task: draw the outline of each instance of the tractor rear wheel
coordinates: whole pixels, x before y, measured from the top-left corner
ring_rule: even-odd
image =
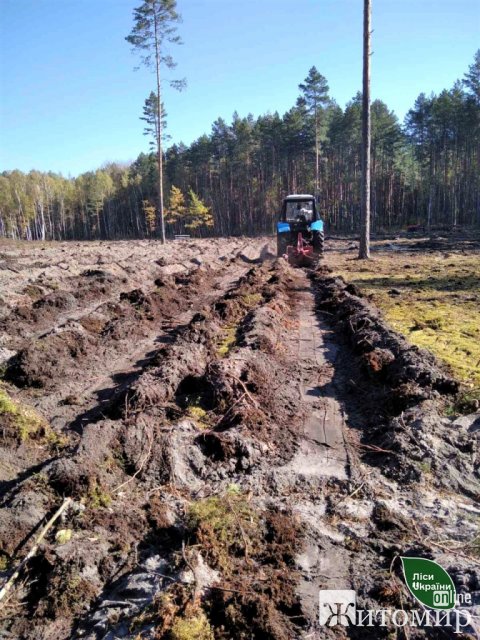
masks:
[[[321,257],[323,256],[324,250],[324,231],[314,231],[313,234],[312,242],[314,253]]]

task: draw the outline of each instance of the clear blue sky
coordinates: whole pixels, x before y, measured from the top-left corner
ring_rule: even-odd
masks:
[[[96,168],[106,161],[130,161],[149,147],[139,118],[145,98],[153,87],[153,76],[146,70],[132,71],[138,61],[124,38],[132,28],[132,10],[142,0],[0,0],[0,169],[49,170],[73,175]],[[165,103],[172,142],[190,142],[209,130],[219,115],[229,121],[235,109],[240,115],[259,114],[277,110],[282,113],[293,105],[298,94],[297,87],[313,64],[326,76],[333,96],[342,107],[361,88],[362,0],[178,0],[178,8],[184,18],[179,30],[186,44],[172,51],[179,65],[170,77],[187,77],[188,89],[180,94],[165,88]],[[402,119],[420,92],[439,92],[464,74],[480,44],[480,0],[373,0],[373,23],[372,96],[384,100]]]

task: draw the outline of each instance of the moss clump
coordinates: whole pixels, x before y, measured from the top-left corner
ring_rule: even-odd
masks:
[[[212,387],[202,378],[197,378],[189,376],[185,379],[180,386],[177,392],[177,402],[184,411],[186,416],[190,417],[199,429],[205,429],[209,428],[210,416],[208,411],[212,408],[213,396]]]
[[[449,406],[446,413],[453,416],[460,414],[467,414],[476,412],[480,407],[480,386],[472,390],[460,394],[453,405]]]
[[[0,418],[3,417],[4,425],[4,433],[14,436],[20,442],[25,442],[29,440],[41,440],[52,446],[58,445],[62,443],[62,439],[51,428],[45,419],[38,414],[30,407],[21,404],[10,397],[4,390],[0,388]]]
[[[193,616],[182,618],[177,618],[173,624],[170,633],[171,640],[214,640],[214,634],[210,624],[204,612],[200,612]]]
[[[262,299],[262,297],[261,293],[257,292],[258,293],[248,293],[242,296],[242,303],[250,309],[251,309],[260,303]]]
[[[480,557],[480,536],[476,536],[471,542],[466,545],[466,550],[470,553],[476,557]]]
[[[216,638],[276,638],[283,640],[300,636],[294,620],[303,620],[295,589],[298,582],[298,575],[295,568],[295,559],[302,546],[303,533],[291,512],[254,510],[249,500],[237,485],[230,485],[225,493],[194,502],[186,515],[192,546],[184,550],[187,555],[191,549],[198,549],[208,566],[216,568],[221,576],[220,588],[213,587],[200,595],[189,583],[174,583],[154,599],[155,637],[173,640],[212,640]],[[184,554],[185,564],[191,566]]]
[[[423,474],[432,474],[432,469],[431,462],[429,461],[423,461],[418,463],[419,468]]]
[[[223,328],[220,338],[217,344],[217,353],[218,357],[223,358],[227,356],[235,345],[236,343],[236,338],[237,326],[232,324],[227,326]]]
[[[57,544],[61,545],[65,544],[71,540],[72,536],[72,530],[70,529],[62,529],[58,531],[57,532],[55,536],[55,540]]]
[[[88,607],[89,603],[97,594],[92,584],[78,573],[78,568],[74,566],[61,568],[50,577],[47,589],[47,596],[43,606],[45,607],[47,614],[57,618],[61,616],[70,617],[78,615]]]
[[[100,487],[96,481],[90,487],[87,494],[87,500],[88,504],[91,508],[95,509],[103,507],[108,507],[111,503],[111,496]]]
[[[190,405],[187,410],[188,415],[191,417],[197,426],[202,429],[209,429],[208,418],[208,414],[206,410],[202,407],[198,405]]]
[[[238,336],[238,330],[244,320],[253,309],[263,301],[263,295],[259,292],[251,291],[249,286],[246,291],[242,289],[232,297],[230,297],[221,314],[222,321],[227,321],[223,327],[217,340],[216,348],[217,356],[223,358],[227,356],[236,344]]]
[[[194,502],[189,508],[187,521],[189,527],[206,552],[212,562],[223,569],[227,575],[231,569],[229,556],[248,556],[251,551],[258,536],[259,519],[246,498],[235,485],[227,490],[225,494],[211,497]]]

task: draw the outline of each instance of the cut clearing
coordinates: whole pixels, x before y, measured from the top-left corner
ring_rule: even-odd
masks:
[[[388,322],[397,330],[404,334],[410,342],[433,352],[465,386],[465,392],[472,398],[480,398],[480,263],[478,245],[471,241],[420,238],[414,239],[396,239],[392,241],[377,241],[373,243],[372,261],[368,262],[356,260],[357,253],[352,244],[345,241],[335,241],[327,263],[347,281],[357,286],[382,309]]]

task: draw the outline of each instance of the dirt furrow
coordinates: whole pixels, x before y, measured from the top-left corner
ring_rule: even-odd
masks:
[[[247,268],[241,260],[233,261],[230,257],[215,268],[198,267],[183,275],[157,275],[154,287],[145,282],[146,293],[139,289],[117,294],[120,301],[103,303],[102,308],[109,312],[100,315],[101,321],[95,323],[87,311],[83,318],[82,333],[73,329],[62,332],[53,331],[41,341],[27,341],[27,345],[8,363],[5,378],[20,385],[24,388],[15,394],[17,399],[25,400],[45,417],[66,446],[70,442],[75,443],[74,431],[80,431],[83,425],[108,413],[109,409],[149,363],[163,343],[168,342],[179,328],[186,325],[194,313],[211,300],[222,294]],[[42,456],[35,450],[33,459],[23,455],[23,446],[16,460],[17,473],[24,476],[24,469],[30,464],[38,464]],[[10,464],[8,483],[14,482],[13,468]],[[43,391],[38,398],[38,386]]]
[[[108,512],[106,495],[110,495],[119,509],[124,491],[116,491],[112,484],[122,485],[122,475],[127,471],[126,483],[129,500],[139,477],[143,490],[151,491],[161,484],[172,482],[182,491],[198,487],[198,478],[191,460],[181,459],[192,450],[198,462],[204,459],[205,474],[208,469],[207,461],[212,460],[212,478],[227,475],[223,464],[228,460],[230,474],[238,464],[240,469],[248,468],[250,458],[258,458],[273,447],[267,434],[274,426],[262,407],[249,407],[253,392],[248,390],[250,371],[238,360],[233,371],[229,356],[232,331],[251,322],[250,311],[273,297],[273,286],[265,281],[273,277],[266,269],[251,272],[241,280],[237,289],[213,305],[207,315],[199,314],[158,356],[159,365],[147,370],[132,387],[125,409],[119,421],[105,420],[87,425],[73,458],[62,456],[45,469],[47,486],[63,493],[86,497],[88,511],[92,510],[94,523],[102,513]],[[230,424],[264,430],[263,443],[253,440],[251,445],[231,433],[224,435]],[[211,421],[219,410],[223,413],[215,420],[216,428],[212,431],[200,426],[204,410]],[[146,535],[150,528],[143,517],[144,531],[136,527],[128,530],[127,539]],[[33,496],[24,491],[22,495],[22,506],[31,514]],[[18,517],[11,503],[8,516],[18,529]],[[104,464],[114,450],[120,465]],[[273,448],[272,455],[283,457],[286,451]],[[145,449],[150,452],[147,464],[143,462]],[[185,437],[193,442],[186,448],[182,441]],[[129,512],[144,508],[130,504]],[[216,404],[210,415],[208,407],[211,402]],[[158,430],[155,437],[149,435],[151,429]],[[216,461],[220,462],[220,468],[215,472]],[[105,514],[96,525],[101,527]],[[264,335],[261,343],[267,345],[267,339]],[[186,417],[178,421],[178,413]],[[67,567],[72,569],[71,557]],[[57,576],[58,566],[52,571]],[[251,335],[255,344],[254,331]],[[250,416],[248,421],[241,419]]]
[[[289,267],[283,260],[256,262],[255,252],[244,250],[235,258],[238,247],[214,267],[163,275],[152,289],[137,286],[117,294],[124,298],[101,306],[102,330],[93,350],[74,357],[78,379],[72,388],[78,396],[59,409],[58,400],[67,398],[61,366],[54,386],[27,387],[21,393],[43,407],[56,428],[42,424],[19,445],[13,434],[13,417],[4,427],[4,459],[15,450],[19,472],[4,476],[4,507],[0,512],[0,541],[6,572],[25,555],[41,522],[68,496],[73,502],[21,576],[4,609],[0,632],[22,638],[110,640],[117,638],[222,640],[256,638],[276,640],[364,637],[355,627],[318,627],[318,594],[320,589],[355,589],[361,607],[404,606],[409,596],[400,574],[399,554],[437,558],[453,577],[459,591],[467,589],[480,601],[480,563],[474,559],[476,522],[464,514],[475,513],[474,499],[480,494],[476,431],[444,417],[441,410],[456,385],[430,355],[413,348],[385,324],[377,310],[352,287],[322,269],[310,274]],[[418,627],[407,631],[402,638],[453,637],[448,628],[436,636]],[[386,638],[393,629],[371,628],[369,638]],[[59,440],[66,424],[70,441]]]

